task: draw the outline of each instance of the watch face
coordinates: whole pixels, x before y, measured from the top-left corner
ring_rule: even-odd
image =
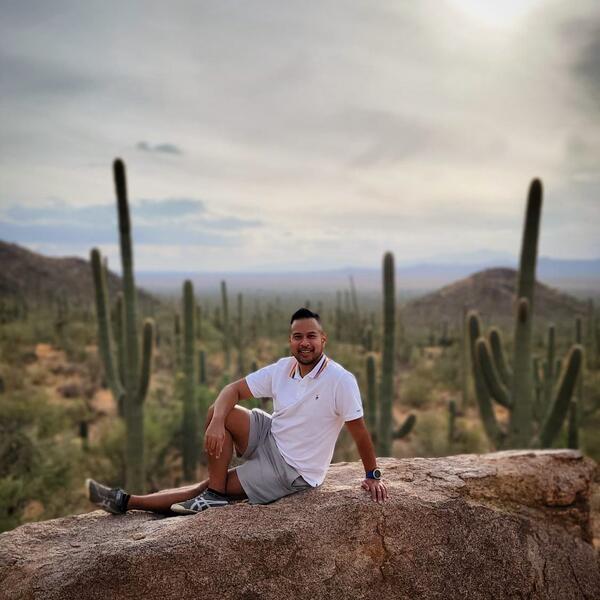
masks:
[[[374,479],[380,479],[382,475],[381,470],[379,469],[374,469],[372,473]]]

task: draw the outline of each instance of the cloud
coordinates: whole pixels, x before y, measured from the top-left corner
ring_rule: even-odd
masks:
[[[210,246],[238,245],[240,236],[247,230],[260,227],[261,223],[258,219],[249,219],[209,211],[204,201],[189,199],[164,199],[160,200],[144,199],[130,206],[132,222],[132,232],[135,242],[150,245],[171,245],[175,243],[191,245]],[[0,213],[0,238],[19,243],[35,243],[71,245],[89,244],[89,246],[113,243],[119,240],[115,205],[74,206],[61,201],[55,201],[44,206],[32,207],[9,205]]]
[[[137,256],[148,250],[145,262],[181,263],[176,251],[167,252],[167,241],[182,244],[182,255],[194,244],[214,243],[214,250],[198,245],[214,264],[287,264],[323,260],[379,264],[382,250],[397,249],[406,258],[486,247],[513,252],[518,245],[526,186],[533,176],[540,176],[549,191],[544,209],[543,242],[554,256],[595,252],[598,216],[593,207],[600,170],[598,0],[530,0],[531,11],[498,30],[463,14],[449,0],[400,3],[388,0],[378,3],[324,1],[318,5],[261,0],[242,4],[182,2],[177,12],[157,3],[149,11],[132,4],[58,2],[51,6],[37,0],[35,10],[7,2],[0,25],[0,65],[3,74],[0,188],[0,233],[26,239],[81,240],[81,246],[95,237],[114,245],[117,235],[110,170],[111,158],[121,155],[127,163],[130,186],[137,199],[131,206]],[[44,201],[50,197],[71,199],[69,205]],[[219,243],[237,244],[235,252],[225,253]],[[561,238],[566,222],[576,234]],[[351,258],[353,245],[360,244],[360,256]],[[555,210],[553,198],[565,204]]]
[[[141,141],[136,144],[136,148],[141,151],[153,153],[158,153],[174,155],[179,155],[183,154],[182,150],[174,144],[166,143],[157,144],[153,146],[145,141]]]

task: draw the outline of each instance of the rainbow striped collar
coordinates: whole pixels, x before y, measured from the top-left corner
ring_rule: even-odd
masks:
[[[318,378],[325,369],[329,361],[328,357],[324,353],[320,360],[306,376],[307,377],[314,379]],[[299,365],[297,361],[295,361],[290,371],[289,376],[290,378],[295,379],[301,378]]]

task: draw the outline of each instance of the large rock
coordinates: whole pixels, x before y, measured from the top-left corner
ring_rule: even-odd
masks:
[[[120,517],[97,512],[26,525],[0,536],[0,598],[14,600],[29,598],[60,599],[203,599],[388,598],[541,598],[545,599],[600,598],[600,571],[596,552],[591,544],[590,491],[596,464],[576,451],[511,451],[485,455],[465,455],[434,459],[381,459],[391,498],[379,506],[360,487],[362,468],[360,463],[333,464],[321,489],[302,492],[268,505],[256,506],[240,503],[194,516],[166,518],[138,511]]]

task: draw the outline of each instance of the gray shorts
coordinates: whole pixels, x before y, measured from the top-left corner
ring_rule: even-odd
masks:
[[[236,468],[236,472],[243,488],[251,504],[267,504],[287,495],[312,487],[300,475],[296,470],[285,462],[277,447],[271,431],[271,415],[257,408],[251,410],[248,446],[241,458],[247,461]]]

